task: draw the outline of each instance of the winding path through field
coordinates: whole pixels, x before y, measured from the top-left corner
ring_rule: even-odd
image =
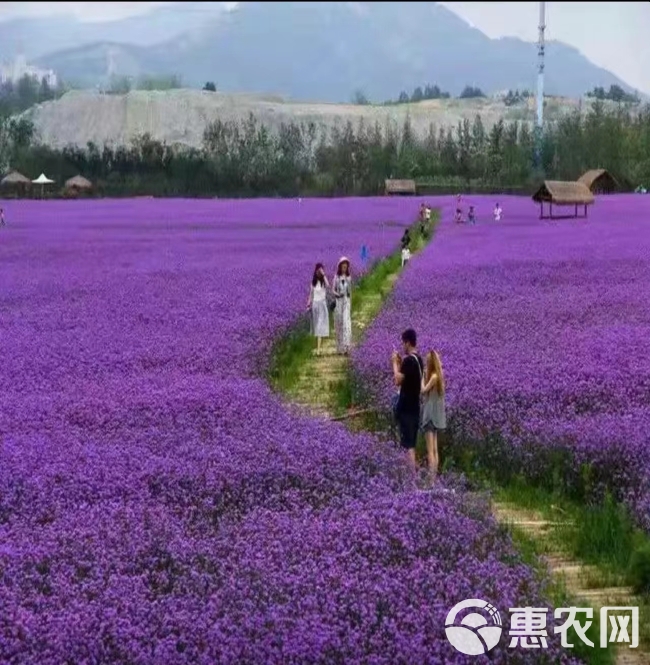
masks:
[[[547,565],[554,582],[564,586],[571,599],[581,606],[594,608],[595,614],[604,606],[637,606],[639,602],[627,587],[611,585],[598,569],[568,555],[563,543],[563,537],[571,527],[558,508],[558,518],[548,519],[539,512],[525,509],[513,504],[494,501],[493,513],[499,522],[525,534]],[[323,355],[307,354],[298,368],[293,381],[282,388],[290,401],[315,416],[333,420],[346,420],[349,426],[357,429],[364,426],[364,411],[341,403],[341,395],[350,395],[351,369],[348,356],[336,355],[335,339],[333,335],[323,342]],[[372,270],[378,270],[392,260],[392,269],[382,271],[383,275],[373,291],[353,298],[353,344],[358,345],[365,331],[379,313],[386,297],[390,293],[402,270],[394,256],[378,263]],[[616,653],[616,665],[647,665],[650,661],[650,654],[640,649],[630,649],[624,645]],[[426,246],[426,242],[419,242],[410,260],[417,260],[418,253]]]

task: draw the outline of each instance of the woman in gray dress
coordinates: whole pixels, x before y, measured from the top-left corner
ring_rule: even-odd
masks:
[[[434,482],[438,472],[439,459],[438,455],[437,432],[446,429],[445,394],[445,385],[444,376],[439,355],[436,351],[432,350],[426,355],[425,364],[425,373],[422,380],[422,392],[424,396],[424,401],[421,413],[421,428],[425,436],[430,482]]]
[[[334,311],[334,319],[336,335],[337,353],[347,355],[350,351],[352,340],[351,307],[351,295],[352,283],[350,271],[350,263],[348,257],[342,257],[339,261],[337,267],[337,272],[333,281],[333,291],[336,299],[336,303]]]
[[[325,274],[323,263],[318,263],[315,268],[312,280],[310,286],[310,291],[306,309],[311,310],[311,334],[317,338],[317,347],[316,351],[317,355],[321,354],[322,339],[329,337],[329,313],[327,303],[327,290],[330,286]]]

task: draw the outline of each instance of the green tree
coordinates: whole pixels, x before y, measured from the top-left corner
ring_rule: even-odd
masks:
[[[402,128],[401,137],[401,142],[398,155],[397,168],[397,172],[400,177],[409,178],[417,177],[418,173],[418,162],[417,158],[418,146],[418,142],[412,127],[410,115],[407,114]]]
[[[417,103],[418,102],[422,101],[424,98],[424,94],[422,88],[419,86],[414,89],[414,90],[411,97],[411,102]]]
[[[501,183],[503,163],[503,139],[505,128],[505,124],[502,118],[493,125],[488,137],[487,166],[488,176],[491,183]]]
[[[367,97],[363,91],[359,89],[359,90],[355,91],[354,95],[352,100],[354,104],[359,105],[369,105],[369,101]]]
[[[470,150],[471,156],[471,177],[479,179],[484,178],[486,174],[486,131],[480,115],[477,114],[472,125],[471,134],[471,146]]]
[[[115,76],[117,75],[111,77],[109,84],[108,91],[111,94],[125,94],[131,91],[133,85],[132,81],[129,77],[125,76]]]
[[[469,185],[471,176],[472,162],[472,134],[469,120],[465,119],[459,122],[456,129],[457,157],[457,174]]]
[[[460,99],[465,99],[485,97],[485,95],[480,88],[467,85],[463,90],[459,96]]]

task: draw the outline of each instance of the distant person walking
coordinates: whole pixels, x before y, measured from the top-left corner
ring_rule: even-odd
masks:
[[[426,443],[429,478],[429,483],[434,484],[439,470],[439,462],[437,432],[446,429],[445,390],[445,382],[440,357],[436,350],[431,350],[425,357],[425,371],[422,388],[424,399],[421,417],[421,428],[424,434]]]
[[[424,238],[428,233],[429,229],[431,220],[431,209],[428,204],[422,203],[420,209],[419,217],[420,221],[420,233]]]
[[[409,229],[406,229],[401,239],[401,266],[403,267],[408,260],[410,260],[411,254],[410,249],[411,239]]]
[[[364,244],[361,249],[360,255],[362,266],[365,268],[368,262],[369,258],[369,252],[368,248],[366,244]]]
[[[311,310],[311,333],[317,340],[316,354],[321,355],[322,339],[329,337],[329,314],[327,302],[327,291],[329,284],[325,274],[323,263],[317,263],[315,267],[310,287],[310,291],[306,309]]]
[[[5,220],[5,216],[4,209],[2,208],[0,208],[0,227],[5,227],[6,223]]]
[[[411,239],[410,234],[408,227],[404,232],[404,233],[401,239],[401,246],[402,250],[405,249],[410,249],[410,247]]]
[[[502,213],[502,208],[501,208],[499,203],[497,202],[493,212],[494,220],[494,221],[498,222],[501,221]]]
[[[474,206],[470,206],[469,208],[468,215],[468,222],[471,224],[476,224],[476,218]]]
[[[402,344],[405,355],[402,360],[398,352],[394,349],[391,359],[395,384],[400,389],[394,404],[394,414],[400,433],[400,443],[402,448],[407,451],[408,459],[414,471],[416,463],[415,451],[420,423],[420,398],[423,376],[423,362],[417,351],[417,336],[415,330],[407,329],[402,334]]]
[[[342,257],[339,261],[337,267],[337,271],[333,281],[333,292],[336,299],[336,303],[334,311],[334,318],[336,337],[337,353],[347,355],[350,350],[352,342],[351,301],[352,280],[350,272],[350,263],[347,257]]]

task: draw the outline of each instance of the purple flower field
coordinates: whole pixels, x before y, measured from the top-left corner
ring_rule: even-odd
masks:
[[[355,366],[370,385],[382,385],[377,396],[387,404],[392,390],[385,351],[410,324],[420,333],[422,352],[433,346],[440,350],[446,373],[454,446],[473,441],[473,447],[491,466],[520,471],[537,480],[551,477],[560,459],[564,486],[600,497],[607,488],[628,505],[645,529],[650,530],[650,464],[647,453],[650,425],[650,198],[622,195],[598,198],[587,220],[538,220],[538,207],[529,200],[500,196],[505,218],[499,224],[491,220],[492,199],[471,197],[464,203],[475,203],[479,222],[475,227],[452,223],[453,200],[443,199],[443,222],[432,245],[407,268],[386,308],[374,323],[362,348],[355,353]]]
[[[0,377],[0,663],[15,665],[201,665],[470,662],[444,639],[444,617],[453,604],[471,596],[485,597],[500,609],[506,626],[508,607],[546,604],[537,583],[477,499],[460,493],[445,500],[402,490],[403,457],[371,436],[351,435],[344,427],[298,416],[270,392],[261,373],[273,340],[303,312],[313,264],[322,259],[330,273],[341,252],[356,258],[364,241],[375,258],[394,248],[420,203],[402,199],[286,201],[181,201],[23,202],[6,204],[8,228],[0,233],[2,363]],[[555,646],[525,662],[570,662]],[[491,655],[494,663],[524,662],[516,650],[496,649]]]

